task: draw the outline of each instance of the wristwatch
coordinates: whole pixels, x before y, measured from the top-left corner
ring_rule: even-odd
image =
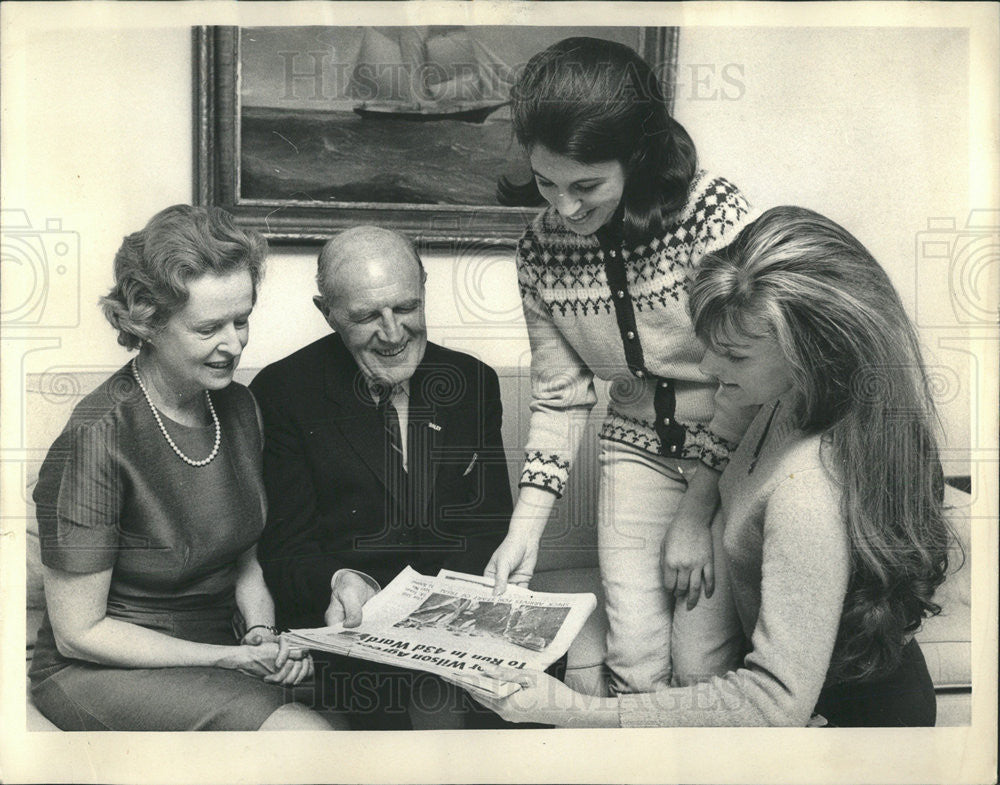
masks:
[[[246,639],[250,632],[256,629],[262,629],[275,636],[280,635],[280,630],[275,626],[260,624],[251,626],[247,629],[241,639],[241,641]]]

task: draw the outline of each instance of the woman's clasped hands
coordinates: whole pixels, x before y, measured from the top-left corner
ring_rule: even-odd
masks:
[[[251,629],[235,648],[229,666],[246,674],[261,678],[265,682],[294,686],[312,677],[314,670],[313,662],[308,650],[290,644],[286,638],[263,628]]]

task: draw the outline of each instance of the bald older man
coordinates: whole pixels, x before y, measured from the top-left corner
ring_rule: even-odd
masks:
[[[424,310],[426,273],[412,242],[393,231],[367,226],[346,230],[327,243],[318,258],[316,305],[334,332],[262,370],[250,385],[262,411],[265,433],[264,477],[269,505],[266,529],[259,545],[259,558],[276,603],[279,626],[312,627],[344,621],[351,626],[361,619],[363,603],[408,564],[428,575],[444,568],[480,574],[506,532],[512,508],[508,474],[501,438],[501,403],[496,373],[476,358],[427,342]],[[417,699],[412,672],[330,656],[323,699],[327,707],[347,710],[355,728],[409,728],[410,716],[436,714],[431,698]],[[440,714],[448,710],[441,685],[433,685]],[[453,719],[431,717],[430,726],[453,726]]]

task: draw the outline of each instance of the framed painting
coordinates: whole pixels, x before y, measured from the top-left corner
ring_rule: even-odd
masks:
[[[313,26],[305,27],[199,27],[194,29],[195,202],[222,206],[273,241],[321,242],[339,229],[359,223],[376,223],[403,231],[425,244],[467,241],[512,245],[539,204],[530,199],[530,168],[512,133],[508,103],[510,86],[529,57],[554,42],[573,35],[590,35],[619,41],[635,48],[661,75],[668,98],[672,98],[678,28],[478,26],[382,27]]]

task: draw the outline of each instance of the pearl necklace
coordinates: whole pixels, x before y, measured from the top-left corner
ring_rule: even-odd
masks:
[[[185,462],[194,467],[202,467],[212,462],[219,452],[221,441],[221,426],[209,393],[205,389],[205,396],[213,420],[215,431],[215,437],[213,449],[205,459],[198,461],[191,459],[182,452],[169,434],[164,425],[160,415],[153,403],[146,387],[139,375],[137,368],[137,361],[134,357],[131,364],[132,373],[140,388],[162,434],[173,451]]]

